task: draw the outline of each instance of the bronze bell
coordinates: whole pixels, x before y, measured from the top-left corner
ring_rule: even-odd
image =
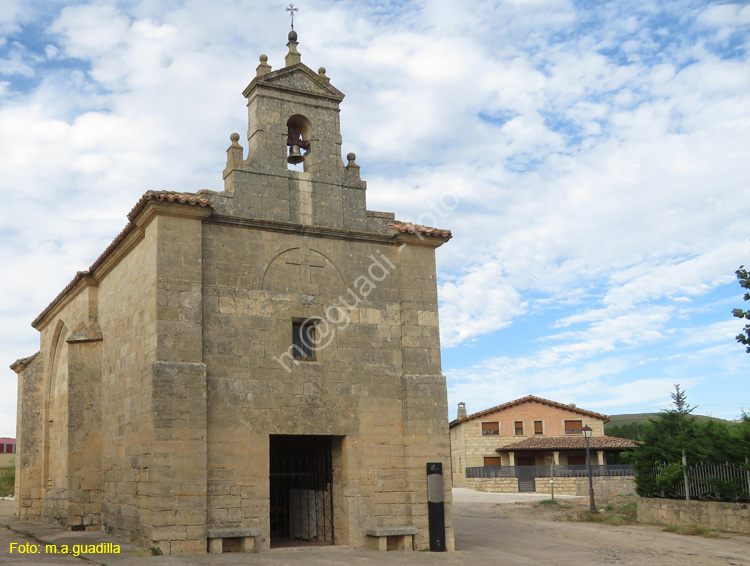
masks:
[[[301,154],[299,145],[291,145],[289,151],[289,156],[288,154],[287,162],[291,164],[298,164],[304,161],[304,156]]]

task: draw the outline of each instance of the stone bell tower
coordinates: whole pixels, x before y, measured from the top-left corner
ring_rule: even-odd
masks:
[[[226,195],[234,195],[233,214],[261,219],[352,230],[384,230],[382,220],[373,224],[368,217],[365,201],[365,184],[360,178],[353,152],[347,155],[348,164],[344,165],[341,156],[339,105],[345,95],[332,85],[322,66],[317,73],[301,62],[296,32],[292,30],[288,37],[288,50],[283,68],[273,71],[266,55],[261,55],[255,77],[242,94],[247,98],[248,116],[248,151],[245,157],[237,134],[233,134],[224,176]],[[295,170],[289,164],[300,164],[303,170]]]

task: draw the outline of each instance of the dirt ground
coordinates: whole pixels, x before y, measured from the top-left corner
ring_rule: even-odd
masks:
[[[454,521],[456,528],[457,550],[473,553],[485,549],[496,548],[498,563],[566,566],[595,565],[638,566],[642,565],[683,566],[750,565],[750,536],[719,533],[717,538],[708,538],[664,532],[664,527],[634,523],[615,526],[603,523],[569,521],[569,517],[586,513],[589,505],[588,498],[560,500],[560,505],[543,505],[533,501],[506,503],[475,502],[471,504],[457,503],[454,508]],[[631,502],[633,498],[615,498],[597,501],[597,506],[612,505],[616,508]]]
[[[343,547],[309,547],[302,549],[277,549],[257,554],[239,554],[176,556],[151,556],[132,547],[117,555],[90,555],[87,559],[70,556],[28,555],[9,554],[9,543],[37,542],[22,534],[28,530],[44,541],[72,544],[84,542],[121,541],[99,532],[72,532],[46,525],[19,523],[9,516],[12,502],[0,501],[0,525],[9,524],[15,531],[0,527],[0,565],[45,565],[106,564],[110,566],[162,566],[166,565],[215,566],[255,565],[270,566],[440,565],[455,566],[592,566],[607,565],[630,566],[658,565],[663,566],[750,566],[750,536],[722,534],[719,539],[688,536],[664,532],[662,527],[638,524],[617,526],[595,523],[568,521],[565,516],[587,508],[588,499],[564,499],[561,506],[550,507],[538,503],[539,497],[517,497],[456,490],[454,512],[457,551],[449,553],[411,552],[379,552]]]

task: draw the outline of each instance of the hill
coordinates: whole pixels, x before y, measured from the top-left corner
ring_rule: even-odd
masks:
[[[649,418],[658,418],[659,412],[655,413],[645,413],[629,414],[611,415],[610,420],[605,426],[605,432],[608,427],[626,425],[636,423],[645,423]],[[699,420],[714,420],[726,423],[733,423],[731,421],[703,415],[692,415]]]

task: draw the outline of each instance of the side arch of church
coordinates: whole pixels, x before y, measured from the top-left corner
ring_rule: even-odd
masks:
[[[45,520],[67,524],[68,434],[68,345],[66,341],[70,330],[61,318],[57,323],[52,336],[48,370],[45,377],[44,412],[44,426],[42,488],[44,492],[42,515]]]

